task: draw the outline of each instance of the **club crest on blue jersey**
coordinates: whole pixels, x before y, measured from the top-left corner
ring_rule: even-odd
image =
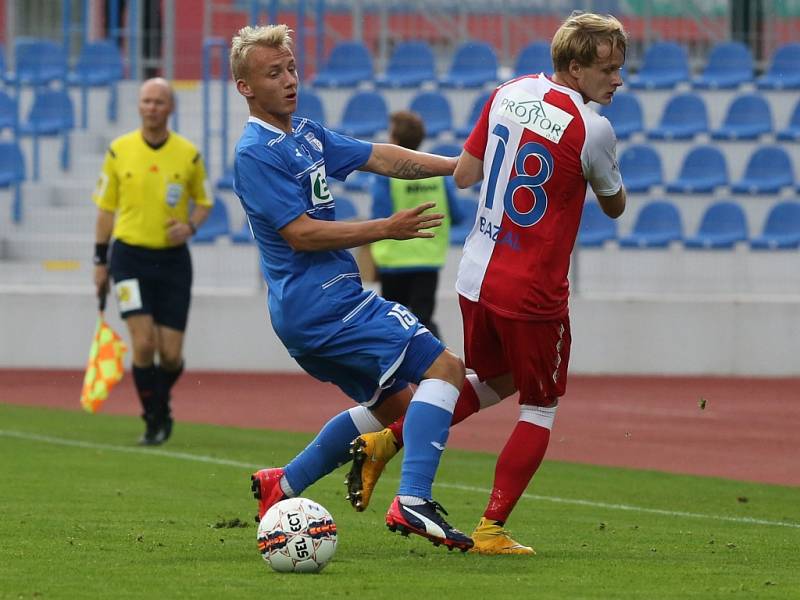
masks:
[[[321,142],[316,138],[313,132],[309,132],[305,134],[305,138],[308,142],[316,151],[321,152],[323,151],[323,147]]]

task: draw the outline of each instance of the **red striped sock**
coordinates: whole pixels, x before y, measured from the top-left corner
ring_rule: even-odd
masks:
[[[451,425],[455,425],[475,413],[479,411],[480,407],[479,399],[469,380],[465,380],[463,385],[454,410],[452,418]],[[392,423],[388,427],[392,432],[397,442],[399,448],[403,448],[403,442],[402,431],[404,420],[403,416],[401,418]]]
[[[494,483],[484,517],[497,521],[505,522],[528,485],[543,459],[549,442],[550,430],[524,421],[519,420],[497,460]]]

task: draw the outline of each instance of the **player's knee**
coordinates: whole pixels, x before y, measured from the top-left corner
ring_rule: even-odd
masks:
[[[466,369],[463,360],[451,351],[446,349],[440,357],[444,374],[441,378],[447,381],[459,389],[461,389],[466,377]]]

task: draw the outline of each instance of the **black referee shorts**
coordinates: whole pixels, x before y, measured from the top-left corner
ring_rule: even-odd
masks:
[[[150,314],[157,324],[181,331],[185,331],[189,310],[193,272],[189,250],[185,244],[177,247],[164,249],[152,249],[135,246],[116,240],[113,244],[109,268],[122,318],[137,314]]]

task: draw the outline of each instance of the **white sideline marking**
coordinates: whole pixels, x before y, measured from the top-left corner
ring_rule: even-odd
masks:
[[[0,437],[6,437],[72,447],[156,456],[212,464],[228,466],[250,470],[261,468],[263,465],[201,455],[159,449],[132,447],[75,440],[17,431],[0,429]],[[747,517],[735,517],[640,507],[631,505],[606,503],[587,500],[565,498],[532,494],[523,494],[522,499],[624,511],[676,517],[711,520],[736,523],[783,527],[800,529],[800,523],[759,519]],[[436,482],[437,487],[487,494],[490,489],[444,482]],[[398,483],[397,478],[385,478],[389,482]]]

